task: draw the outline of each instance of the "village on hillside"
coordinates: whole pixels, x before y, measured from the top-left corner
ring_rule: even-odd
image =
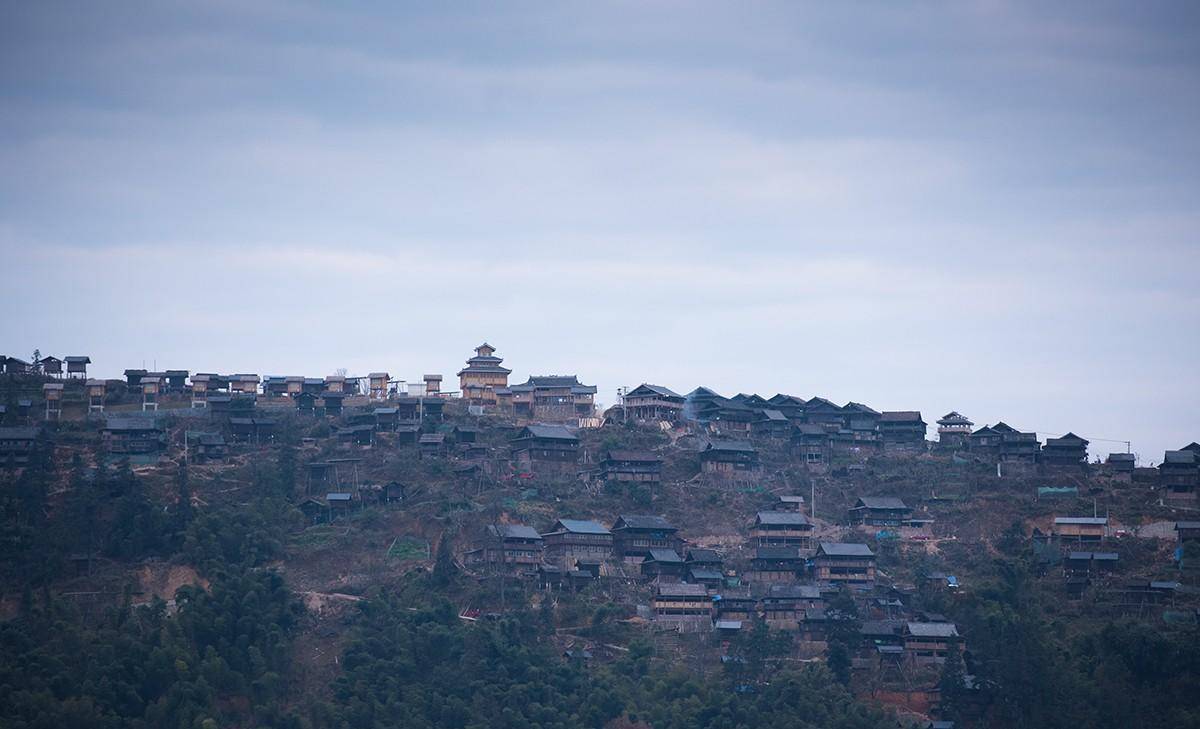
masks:
[[[463,621],[488,620],[515,607],[563,606],[556,632],[565,661],[611,661],[635,633],[651,641],[659,654],[703,672],[737,672],[749,659],[741,647],[762,627],[789,636],[780,661],[824,661],[848,675],[858,693],[945,727],[936,718],[947,662],[960,663],[964,696],[976,690],[975,667],[988,660],[982,638],[948,616],[990,553],[1021,548],[1034,554],[1039,588],[1056,597],[1062,617],[1083,620],[1127,617],[1153,624],[1195,624],[1200,614],[1200,593],[1194,573],[1200,541],[1200,443],[1166,452],[1157,468],[1140,468],[1131,452],[1089,454],[1090,441],[1073,433],[1044,439],[1003,422],[981,425],[954,411],[929,422],[920,410],[880,412],[861,402],[839,404],[818,396],[738,394],[726,396],[699,385],[685,394],[648,382],[621,392],[617,404],[598,412],[595,387],[576,375],[534,375],[518,383],[496,348],[484,342],[466,359],[452,391],[439,373],[404,379],[386,371],[316,377],[130,369],[119,380],[90,377],[88,356],[0,357],[0,478],[15,479],[41,450],[57,463],[125,464],[170,499],[172,478],[188,468],[196,508],[252,490],[261,467],[284,447],[294,451],[298,523],[283,570],[317,612],[334,613],[373,583],[447,560],[479,589],[455,596]],[[68,591],[86,602],[120,590],[121,567],[98,550],[72,554]],[[613,605],[611,615],[587,625],[589,604]],[[61,498],[72,487],[63,480],[50,496]]]

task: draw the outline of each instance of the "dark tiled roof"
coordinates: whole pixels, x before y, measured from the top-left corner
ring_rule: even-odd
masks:
[[[644,515],[621,515],[614,525],[614,529],[622,527],[637,529],[666,530],[673,531],[677,530],[666,519],[660,516]]]
[[[842,556],[865,557],[874,556],[868,545],[859,543],[844,543],[820,542],[819,552],[829,556]]]

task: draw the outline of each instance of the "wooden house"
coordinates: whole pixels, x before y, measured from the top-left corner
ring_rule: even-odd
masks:
[[[721,589],[725,583],[724,576],[721,570],[709,567],[689,566],[685,560],[684,569],[684,574],[683,581],[691,583],[704,585],[709,591],[716,591]]]
[[[29,464],[39,436],[39,429],[32,427],[0,427],[0,467],[9,468],[20,468]]]
[[[801,423],[793,427],[791,439],[791,452],[806,465],[812,467],[824,467],[829,463],[832,457],[832,442],[830,434],[819,424]]]
[[[938,443],[941,448],[960,448],[965,447],[972,433],[973,423],[965,416],[955,411],[951,411],[937,421],[938,429]]]
[[[534,573],[541,562],[543,553],[543,537],[529,526],[514,524],[488,525],[483,545],[467,553],[466,558],[467,563],[492,567],[502,567],[509,573]]]
[[[726,589],[712,598],[713,615],[717,619],[749,621],[756,620],[760,616],[759,600],[753,596],[747,587]]]
[[[1178,541],[1180,544],[1191,541],[1200,541],[1200,521],[1179,521],[1175,523],[1175,529]]]
[[[148,371],[144,369],[126,369],[124,372],[124,376],[126,380],[126,384],[130,391],[140,387],[142,378],[148,374]]]
[[[188,370],[171,369],[165,371],[161,374],[163,385],[163,391],[168,393],[181,394],[186,392],[189,374]]]
[[[460,381],[461,396],[468,404],[488,406],[497,404],[497,389],[507,388],[510,370],[501,366],[503,359],[495,356],[495,348],[485,342],[475,349],[475,356],[467,360],[467,366],[456,374]]]
[[[1070,551],[1064,561],[1064,574],[1071,576],[1102,576],[1114,572],[1119,562],[1119,555],[1115,552]]]
[[[283,377],[284,389],[284,395],[290,398],[296,398],[304,393],[304,387],[305,377],[293,375]]]
[[[778,496],[774,511],[804,513],[806,500],[802,495],[788,494],[783,494]]]
[[[140,387],[142,395],[142,411],[153,411],[158,409],[158,400],[161,393],[163,385],[162,378],[158,375],[145,374],[140,379]]]
[[[265,443],[273,440],[277,423],[274,419],[258,417],[230,417],[229,423],[233,438],[237,441],[255,444]]]
[[[420,425],[409,423],[401,423],[395,427],[395,437],[397,445],[404,446],[417,446],[420,435]]]
[[[747,441],[735,441],[722,440],[709,442],[700,454],[701,468],[703,472],[725,477],[751,476],[760,470],[757,450]]]
[[[87,368],[91,361],[89,356],[67,356],[65,359],[67,376],[71,378],[78,378],[87,379]]]
[[[426,397],[421,398],[420,408],[422,420],[429,422],[439,422],[443,420],[445,401],[439,397]]]
[[[373,372],[368,375],[368,390],[370,398],[376,400],[382,400],[387,398],[389,389],[390,375],[386,372]]]
[[[325,503],[326,503],[330,520],[334,519],[343,514],[349,513],[355,504],[353,494],[349,492],[330,492],[325,495]]]
[[[262,387],[263,394],[268,398],[281,398],[289,396],[288,388],[289,386],[288,377],[268,375],[263,377]]]
[[[85,385],[85,389],[88,402],[88,410],[89,414],[96,413],[103,413],[107,392],[107,381],[100,379],[87,379]]]
[[[866,544],[821,542],[813,559],[814,572],[816,579],[823,582],[857,584],[873,583],[875,579],[875,555]]]
[[[913,510],[897,497],[867,497],[859,498],[849,512],[849,522],[853,525],[863,525],[879,527],[899,527],[907,523]]]
[[[685,565],[684,560],[674,549],[660,548],[649,549],[640,564],[641,575],[648,580],[656,580],[660,582],[682,582],[685,572]]]
[[[919,411],[886,411],[881,413],[878,422],[879,436],[885,450],[924,450],[927,426]]]
[[[1041,461],[1044,465],[1052,467],[1078,467],[1087,463],[1087,449],[1089,444],[1087,440],[1069,432],[1064,436],[1056,438],[1048,438],[1041,450]]]
[[[32,368],[31,364],[19,358],[10,356],[3,359],[4,373],[12,375],[19,375],[28,374]]]
[[[643,422],[657,421],[678,422],[682,417],[685,398],[665,387],[644,383],[624,395],[622,400],[626,417]]]
[[[614,553],[617,559],[642,559],[647,557],[652,549],[676,551],[682,547],[682,541],[677,534],[678,530],[661,516],[638,515],[620,515],[611,529],[613,539]]]
[[[455,425],[451,431],[452,436],[456,444],[474,444],[478,441],[479,428],[467,425]]]
[[[342,414],[344,407],[344,401],[345,395],[341,392],[324,392],[315,401],[315,412],[319,415],[323,415],[329,417],[336,417]]]
[[[946,622],[907,622],[903,631],[904,647],[907,659],[914,664],[942,664],[951,651],[962,651],[963,645],[955,624]]]
[[[800,553],[799,548],[794,546],[759,546],[754,549],[754,555],[751,560],[749,569],[745,576],[748,581],[767,583],[783,583],[794,582],[803,576],[807,569],[806,561]]]
[[[421,435],[418,440],[419,453],[421,458],[435,458],[440,457],[444,453],[446,445],[445,433],[427,433]]]
[[[154,417],[110,416],[107,420],[102,432],[108,451],[113,454],[138,455],[159,453],[166,445],[166,435],[164,429]]]
[[[43,392],[43,398],[45,405],[45,411],[44,416],[46,420],[58,420],[61,416],[64,387],[63,383],[59,382],[44,383],[42,388]]]
[[[375,442],[375,426],[371,423],[344,426],[337,429],[337,436],[339,441],[344,444],[359,446],[373,446]]]
[[[846,415],[842,407],[822,397],[814,397],[805,403],[803,415],[803,423],[821,426],[827,430],[835,431],[842,428]]]
[[[711,620],[713,601],[703,585],[680,583],[663,583],[658,585],[653,602],[653,611],[657,621],[666,621]]]
[[[1035,432],[1023,432],[1011,429],[1005,432],[1001,432],[998,460],[1003,463],[1034,464],[1038,462],[1041,452],[1041,445]]]
[[[1158,467],[1160,484],[1166,493],[1166,497],[1176,500],[1190,500],[1196,498],[1197,490],[1200,485],[1200,455],[1193,451],[1185,449],[1164,452],[1164,460]]]
[[[441,396],[441,384],[444,378],[439,374],[424,374],[422,377],[425,387],[425,392],[426,396],[436,398]]]
[[[256,374],[243,374],[233,374],[228,378],[229,388],[231,393],[257,394],[260,382],[260,377]]]
[[[757,411],[759,417],[751,422],[751,434],[756,437],[767,439],[786,440],[790,437],[793,426],[782,412],[772,409],[764,409]]]
[[[878,430],[878,424],[882,414],[865,404],[849,401],[842,409],[843,416],[842,429],[855,432],[875,434]]]
[[[387,432],[394,431],[399,424],[399,410],[395,407],[377,407],[372,410],[375,421],[375,430],[382,432]]]
[[[593,416],[595,412],[594,398],[597,387],[582,384],[575,375],[547,375],[543,376],[532,376],[524,383],[501,389],[496,393],[500,407],[521,419],[533,419],[571,421]]]
[[[553,464],[568,465],[575,464],[579,457],[579,438],[563,425],[533,424],[523,427],[511,444],[512,458],[523,467],[528,467],[534,464]]]
[[[347,377],[340,375],[329,375],[324,378],[324,393],[330,393],[347,394]]]
[[[543,534],[546,559],[565,566],[573,564],[577,560],[607,560],[613,556],[613,534],[599,523],[588,520],[561,519],[556,521],[550,532]]]
[[[651,484],[661,483],[662,459],[653,453],[643,451],[613,450],[605,453],[602,458],[598,472],[600,480],[622,482],[635,482]]]
[[[1064,540],[1091,541],[1101,541],[1107,536],[1108,517],[1055,517],[1053,525],[1053,535]]]
[[[692,548],[685,551],[685,563],[690,567],[701,567],[714,569],[718,571],[722,569],[723,561],[721,557],[715,550],[702,548]]]
[[[186,451],[188,459],[203,462],[221,461],[227,456],[228,448],[224,437],[219,433],[207,433],[188,431],[186,435]]]
[[[228,380],[222,376],[212,373],[197,373],[190,376],[192,396],[192,408],[207,407],[209,396],[228,389]]]
[[[701,386],[686,395],[684,401],[684,406],[682,414],[683,418],[689,420],[704,422],[704,412],[717,401],[725,401],[723,397],[711,389]]]
[[[793,631],[799,630],[808,613],[824,607],[824,600],[819,588],[814,585],[782,584],[771,584],[761,600],[765,622],[770,628]]]
[[[813,526],[802,513],[791,511],[764,511],[758,512],[750,531],[751,542],[756,546],[793,546],[806,550],[810,545]]]
[[[1107,457],[1105,462],[1106,468],[1110,474],[1128,477],[1132,474],[1136,466],[1136,456],[1132,453],[1110,453]]]
[[[791,421],[797,423],[803,421],[803,416],[806,400],[796,396],[779,393],[767,400],[770,407],[781,412]]]
[[[37,368],[40,373],[46,376],[58,378],[63,374],[63,360],[51,355],[43,357],[36,362]]]

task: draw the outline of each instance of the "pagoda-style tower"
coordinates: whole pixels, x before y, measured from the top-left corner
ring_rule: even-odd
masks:
[[[940,447],[964,447],[967,443],[967,438],[971,435],[973,424],[970,420],[956,411],[952,411],[937,421],[938,426],[939,443]]]
[[[458,372],[462,396],[469,404],[480,405],[495,405],[497,400],[496,389],[507,387],[510,370],[501,366],[504,359],[494,356],[495,348],[485,342],[475,349],[475,356],[467,360],[467,366]]]

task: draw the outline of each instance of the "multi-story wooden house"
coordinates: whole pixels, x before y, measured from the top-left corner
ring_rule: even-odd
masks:
[[[107,420],[102,432],[109,453],[130,455],[151,454],[160,452],[166,444],[165,430],[156,418],[148,417],[126,417],[110,416]]]
[[[810,545],[813,527],[804,514],[794,511],[763,511],[757,513],[756,518],[750,530],[751,543],[756,546],[793,546],[806,550]]]
[[[633,482],[656,484],[661,482],[662,461],[661,457],[646,451],[615,450],[604,453],[598,472],[599,478],[604,481]]]
[[[64,358],[66,365],[67,376],[71,378],[78,378],[87,379],[87,368],[91,361],[89,356],[68,356]]]
[[[11,468],[20,468],[29,464],[40,431],[33,427],[0,427],[0,467]]]
[[[1086,464],[1089,441],[1070,432],[1065,435],[1057,438],[1048,438],[1041,450],[1041,461],[1044,465],[1052,467],[1078,467]]]
[[[760,468],[757,450],[747,441],[718,440],[709,442],[700,454],[701,467],[703,472],[729,478],[748,477],[758,472]]]
[[[1200,482],[1200,455],[1189,449],[1165,451],[1163,462],[1158,467],[1159,481],[1167,497],[1175,501],[1195,500]]]
[[[785,441],[790,437],[793,426],[782,412],[774,409],[767,408],[756,411],[758,415],[756,419],[751,422],[751,434],[758,438],[781,440]]]
[[[619,559],[645,559],[653,549],[677,551],[682,548],[682,539],[677,535],[678,529],[661,516],[641,515],[620,515],[611,529],[615,556]]]
[[[815,578],[822,582],[856,584],[874,583],[875,577],[875,555],[866,544],[821,542],[813,559]]]
[[[685,572],[685,565],[684,560],[674,549],[659,548],[649,549],[640,563],[641,576],[649,580],[656,580],[660,582],[682,582]]]
[[[582,384],[575,375],[548,375],[544,376],[532,376],[524,383],[497,390],[496,395],[501,408],[510,412],[517,418],[559,421],[576,421],[580,418],[592,417],[595,413],[595,401],[596,387]]]
[[[565,568],[573,567],[576,561],[608,560],[613,555],[613,533],[598,522],[587,520],[561,519],[556,521],[550,532],[543,534],[545,555],[548,560],[559,564]]]
[[[503,359],[495,356],[495,348],[486,342],[475,348],[475,356],[467,360],[466,367],[457,373],[460,381],[460,389],[462,398],[472,405],[488,406],[497,404],[497,390],[507,388],[511,370],[501,366]]]
[[[880,414],[878,422],[879,436],[885,450],[923,450],[925,446],[925,437],[927,426],[919,411],[886,411]]]
[[[938,445],[943,448],[961,448],[966,446],[968,440],[972,433],[973,423],[965,416],[955,411],[951,411],[937,421],[938,429]]]
[[[1053,535],[1063,540],[1092,541],[1101,541],[1106,537],[1108,526],[1108,517],[1055,517],[1053,525]]]
[[[761,546],[755,548],[749,569],[745,576],[748,581],[763,583],[784,583],[795,582],[803,576],[807,569],[807,564],[798,547],[792,546]]]
[[[530,467],[537,464],[567,466],[577,463],[579,456],[579,438],[564,426],[551,424],[533,424],[523,427],[511,444],[512,458],[522,467]]]
[[[685,398],[665,387],[644,383],[623,395],[623,404],[626,417],[639,421],[659,421],[676,422],[681,419],[684,406]]]
[[[831,435],[819,424],[801,423],[793,427],[791,439],[791,449],[793,454],[807,466],[817,468],[823,468],[829,463],[832,457],[832,442]]]
[[[799,630],[807,615],[813,612],[824,608],[824,600],[819,587],[812,585],[786,584],[771,584],[761,601],[765,621],[769,628],[793,631]]]
[[[881,527],[898,527],[904,525],[910,518],[912,511],[902,500],[896,497],[874,497],[868,496],[859,498],[849,512],[849,522],[853,525],[863,525]]]
[[[661,621],[692,621],[711,620],[713,601],[703,585],[680,583],[659,583],[653,602],[654,619]]]
[[[951,651],[963,651],[963,643],[954,624],[946,622],[907,622],[903,632],[904,646],[906,657],[910,662],[917,664],[943,664]]]
[[[807,401],[804,407],[803,418],[804,423],[820,426],[830,432],[835,432],[842,427],[846,417],[844,409],[827,399],[820,397],[815,397]]]
[[[468,564],[497,568],[512,573],[534,573],[542,560],[544,545],[543,537],[531,527],[517,524],[488,525],[483,544],[465,555]]]

